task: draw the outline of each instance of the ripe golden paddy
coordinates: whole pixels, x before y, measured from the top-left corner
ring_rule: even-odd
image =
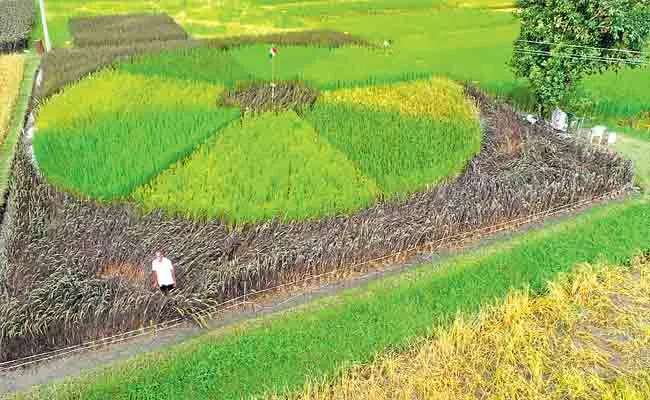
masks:
[[[390,354],[382,356],[373,364],[354,368],[333,384],[326,382],[311,382],[296,399],[326,400],[343,399],[516,399],[642,399],[650,397],[650,362],[646,356],[650,350],[650,331],[647,320],[650,303],[650,263],[629,268],[582,266],[576,273],[563,276],[551,284],[548,295],[536,299],[525,293],[512,293],[503,305],[484,310],[475,321],[458,318],[450,329],[438,331],[435,337],[417,343],[407,354]]]
[[[434,120],[445,121],[471,120],[478,118],[478,109],[465,96],[462,86],[448,79],[436,77],[428,80],[417,81],[369,87],[346,89],[323,93],[322,100],[327,103],[349,103],[367,106],[376,111],[398,111],[404,115],[415,117],[429,117]]]
[[[20,55],[5,55],[0,57],[0,144],[2,144],[7,133],[13,115],[23,73],[24,63],[24,57]]]

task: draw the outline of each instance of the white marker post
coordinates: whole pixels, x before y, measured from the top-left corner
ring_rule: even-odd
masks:
[[[41,20],[43,31],[44,38],[45,42],[45,49],[48,53],[51,49],[51,45],[48,28],[47,24],[46,11],[45,7],[44,0],[39,0],[40,12],[41,16]]]
[[[275,57],[277,56],[278,52],[277,48],[274,46],[270,49],[269,56],[270,54],[271,66],[271,84],[272,94],[271,92],[272,98],[272,104],[274,101],[276,84],[275,83]]]

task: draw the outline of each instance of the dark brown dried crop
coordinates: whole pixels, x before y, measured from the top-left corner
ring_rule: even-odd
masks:
[[[299,113],[313,105],[318,96],[317,90],[311,88],[300,82],[292,81],[283,81],[278,83],[264,82],[258,82],[246,83],[228,91],[219,102],[221,106],[232,107],[239,107],[244,113],[249,112],[260,112],[271,111],[292,110]]]

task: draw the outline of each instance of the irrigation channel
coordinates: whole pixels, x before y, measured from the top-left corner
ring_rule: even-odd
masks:
[[[290,309],[323,297],[334,295],[342,290],[363,286],[378,279],[403,273],[428,262],[433,269],[438,261],[500,241],[504,241],[532,229],[540,229],[571,218],[577,213],[595,205],[619,200],[626,194],[620,191],[606,194],[590,200],[585,200],[505,223],[449,237],[402,252],[282,285],[264,291],[247,294],[229,301],[212,310],[207,310],[201,321],[176,320],[103,339],[23,358],[0,364],[0,394],[24,390],[34,385],[51,383],[77,376],[90,369],[97,368],[147,352],[153,351],[189,339],[210,329],[219,329],[250,319]]]

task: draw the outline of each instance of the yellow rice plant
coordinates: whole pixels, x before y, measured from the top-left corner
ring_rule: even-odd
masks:
[[[23,74],[24,62],[24,57],[21,55],[4,55],[0,57],[0,145],[3,143],[13,116]]]
[[[435,120],[443,121],[473,120],[478,118],[478,108],[465,96],[463,87],[448,79],[435,77],[428,80],[417,81],[360,88],[344,89],[323,93],[322,101],[333,103],[349,103],[367,106],[378,111],[389,110],[398,111],[404,115],[418,117],[429,117]]]
[[[294,397],[301,399],[518,399],[650,399],[650,263],[644,265],[638,264],[632,268],[583,266],[575,273],[563,276],[551,285],[548,295],[537,299],[521,292],[511,294],[503,305],[484,309],[476,320],[458,318],[450,329],[438,331],[432,338],[416,344],[408,353],[383,355],[370,365],[355,367],[334,382],[313,382],[305,386],[303,393]]]

